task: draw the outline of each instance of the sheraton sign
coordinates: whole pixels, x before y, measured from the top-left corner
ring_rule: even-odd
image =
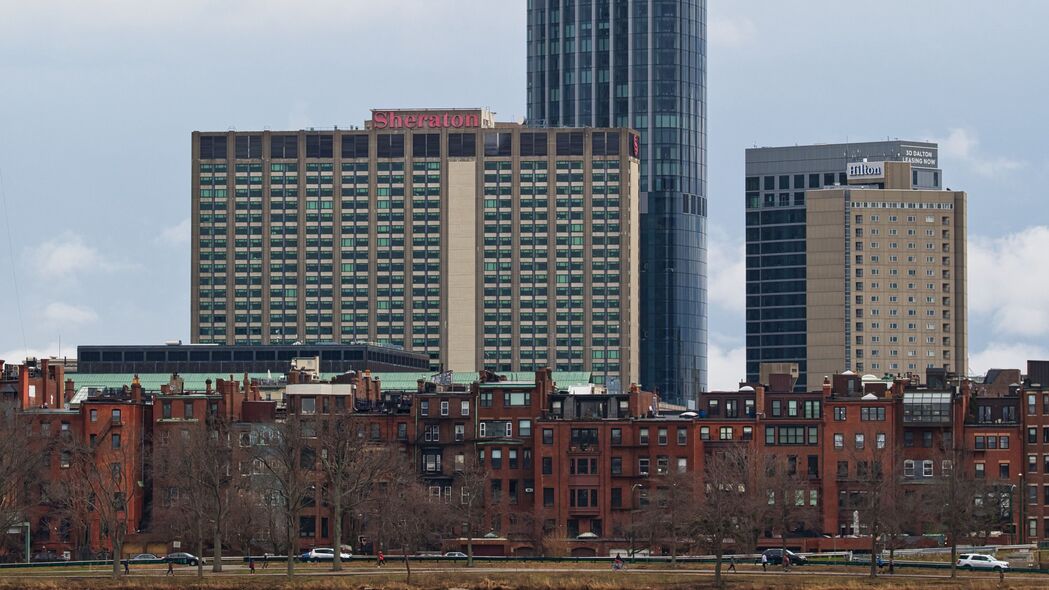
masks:
[[[481,115],[477,112],[410,112],[388,111],[374,111],[372,115],[372,126],[376,129],[434,129],[457,128],[472,128],[481,127]]]

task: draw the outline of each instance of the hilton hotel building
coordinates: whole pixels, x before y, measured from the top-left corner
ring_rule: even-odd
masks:
[[[848,163],[845,184],[806,192],[806,352],[810,387],[824,377],[846,369],[877,375],[918,375],[925,383],[926,369],[941,368],[964,375],[967,366],[966,237],[966,193],[957,191],[913,188],[915,175],[910,162],[867,161]]]
[[[595,381],[625,386],[638,379],[638,233],[639,148],[636,132],[602,128],[548,129],[496,122],[488,110],[374,110],[362,129],[192,133],[193,256],[192,261],[192,340],[199,343],[244,344],[372,341],[428,353],[432,369],[526,371],[547,367],[565,371],[592,371]]]

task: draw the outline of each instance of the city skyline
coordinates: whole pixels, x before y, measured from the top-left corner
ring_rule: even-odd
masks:
[[[8,321],[0,336],[0,354],[9,361],[28,354],[72,353],[75,344],[150,343],[189,337],[189,229],[187,137],[193,129],[349,127],[375,106],[491,106],[504,121],[525,115],[524,5],[457,2],[404,2],[391,7],[360,3],[311,2],[291,16],[264,2],[249,16],[232,11],[209,12],[201,3],[170,3],[145,16],[118,2],[111,13],[60,3],[0,8],[1,73],[17,92],[0,93],[0,174],[11,236],[0,245],[0,272],[8,284],[16,271],[20,303],[9,288],[0,297]],[[864,29],[839,26],[853,11],[825,1],[792,8],[769,2],[744,2],[709,6],[710,389],[725,388],[744,376],[743,166],[744,147],[884,139],[884,135],[939,142],[945,187],[961,188],[970,195],[970,366],[977,372],[1049,355],[1042,333],[1049,324],[1049,300],[1038,269],[1040,244],[1049,236],[1045,211],[1035,199],[1049,167],[1038,141],[1046,132],[1036,101],[1049,86],[1033,59],[1045,44],[1035,25],[1048,8],[1033,2],[1003,8],[974,3],[911,5],[899,1],[866,18]],[[873,78],[911,81],[905,92],[849,92]],[[895,57],[877,59],[846,50],[850,47],[896,47]],[[290,27],[310,34],[287,33],[285,48],[266,40]],[[420,18],[388,25],[406,7]],[[966,40],[986,34],[997,41],[974,47]],[[864,77],[850,78],[849,69],[864,61]],[[970,81],[972,71],[983,73],[979,84]]]

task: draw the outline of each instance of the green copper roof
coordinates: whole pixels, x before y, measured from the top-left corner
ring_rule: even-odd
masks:
[[[71,373],[66,376],[73,380],[76,388],[89,387],[103,388],[107,387],[116,388],[131,384],[134,374],[126,373],[96,374]],[[383,390],[415,390],[419,379],[429,381],[435,374],[430,372],[377,372],[372,374],[379,379]],[[205,381],[211,379],[213,389],[218,378],[229,380],[230,374],[190,373],[180,373],[186,391],[202,391],[206,388]],[[562,372],[554,371],[553,380],[561,387],[589,383],[591,378],[591,372]],[[145,390],[159,390],[161,386],[169,383],[171,375],[166,373],[138,374],[140,382]],[[534,372],[507,372],[501,374],[510,382],[517,384],[523,382],[534,383]],[[477,380],[478,372],[454,372],[451,380],[455,384],[470,384]],[[249,379],[279,379],[283,375],[262,373],[248,373]],[[322,379],[328,380],[338,375],[335,373],[321,373]],[[240,381],[243,377],[242,373],[232,375],[234,380]]]

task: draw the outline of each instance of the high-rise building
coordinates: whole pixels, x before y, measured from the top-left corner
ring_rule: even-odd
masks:
[[[808,375],[821,379],[846,369],[876,375],[916,375],[925,383],[927,371],[966,374],[967,364],[966,235],[966,194],[961,191],[913,189],[914,170],[909,162],[851,162],[847,168],[847,185],[808,191],[806,199],[806,356]]]
[[[364,129],[284,132],[194,132],[192,146],[193,233],[192,338],[195,343],[257,344],[371,341],[429,353],[432,369],[526,371],[547,367],[562,371],[591,371],[596,382],[625,386],[638,379],[639,141],[635,132],[608,128],[548,129],[496,122],[489,111],[475,110],[374,110]]]
[[[659,391],[664,399],[681,403],[694,400],[707,384],[706,183],[706,0],[528,0],[528,116],[531,125],[542,126],[631,127],[641,133],[641,234],[641,377],[644,387]]]
[[[850,162],[875,161],[909,162],[912,166],[909,188],[935,190],[942,187],[937,145],[932,142],[896,141],[757,148],[746,150],[746,264],[747,380],[753,382],[759,381],[761,363],[797,363],[800,368],[795,390],[806,391],[822,383],[822,373],[811,384],[807,380],[808,343],[806,225],[806,193],[812,190],[848,184],[847,169]]]

